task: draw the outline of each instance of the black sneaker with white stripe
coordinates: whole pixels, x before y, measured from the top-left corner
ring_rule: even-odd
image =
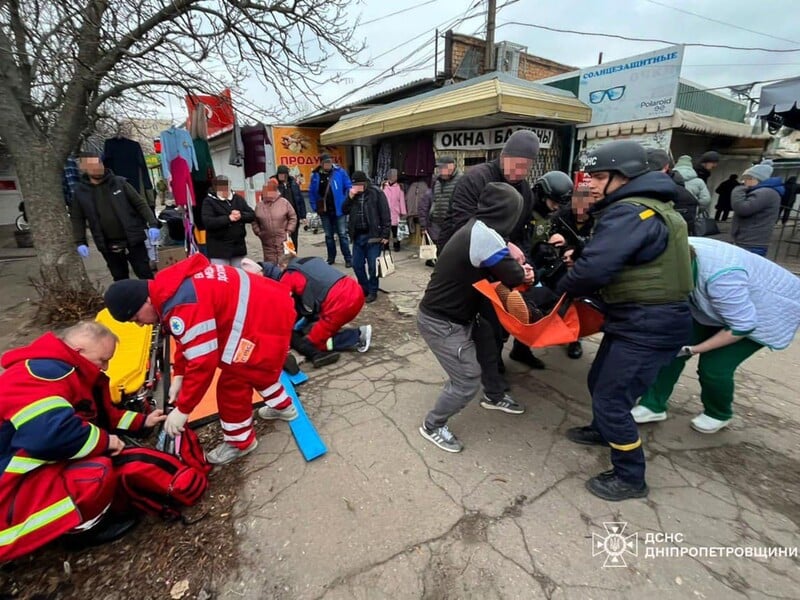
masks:
[[[463,445],[449,429],[447,425],[432,429],[430,429],[423,423],[419,430],[422,436],[430,441],[441,449],[453,453],[457,453],[463,450]]]
[[[504,397],[500,400],[494,401],[484,394],[483,398],[480,403],[482,407],[488,410],[496,410],[515,415],[523,414],[525,412],[525,408],[512,399],[512,397],[508,394],[504,394]]]

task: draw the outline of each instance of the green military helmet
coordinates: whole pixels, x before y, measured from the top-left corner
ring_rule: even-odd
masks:
[[[573,191],[573,183],[569,176],[565,173],[560,171],[551,171],[538,178],[534,184],[534,192],[537,198],[543,201],[549,199],[558,204],[563,206],[570,203]]]

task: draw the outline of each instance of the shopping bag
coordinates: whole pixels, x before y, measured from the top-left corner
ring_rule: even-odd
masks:
[[[296,249],[293,241],[287,232],[286,239],[283,243],[283,254],[285,255],[296,256]]]
[[[400,221],[398,225],[397,236],[397,241],[401,241],[408,238],[410,234],[409,227],[407,221]]]
[[[719,229],[715,220],[711,217],[707,211],[701,209],[698,213],[695,219],[694,227],[695,231],[695,235],[700,237],[705,236],[712,236],[720,233]]]
[[[431,260],[435,260],[437,257],[437,248],[426,231],[423,236],[423,242],[420,246],[419,253],[419,258],[426,261]]]
[[[395,272],[395,266],[391,251],[384,249],[381,255],[376,260],[378,277],[386,277]]]
[[[507,312],[496,291],[498,282],[491,283],[487,280],[481,280],[472,286],[489,299],[503,328],[515,338],[527,346],[539,348],[570,343],[598,332],[603,322],[603,315],[587,304],[579,301],[570,303],[562,317],[560,313],[562,307],[567,300],[563,295],[556,306],[540,320],[527,324],[523,323]]]

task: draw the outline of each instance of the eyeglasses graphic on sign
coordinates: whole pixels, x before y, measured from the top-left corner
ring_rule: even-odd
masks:
[[[595,104],[599,104],[607,97],[609,101],[616,101],[622,98],[626,90],[626,86],[619,86],[603,90],[597,90],[590,92],[589,97],[590,103]]]

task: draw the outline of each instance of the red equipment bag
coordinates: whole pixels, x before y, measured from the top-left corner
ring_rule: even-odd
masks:
[[[208,487],[208,474],[212,468],[206,459],[196,434],[187,428],[175,441],[176,455],[154,449],[142,447],[128,447],[112,460],[120,487],[131,507],[146,513],[159,516],[169,520],[177,520],[181,518],[181,510],[198,502]]]

